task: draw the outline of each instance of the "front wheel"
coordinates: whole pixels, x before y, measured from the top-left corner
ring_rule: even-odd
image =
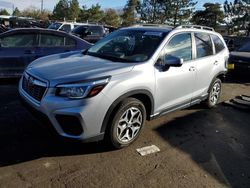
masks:
[[[142,102],[134,98],[128,98],[121,102],[121,103],[112,121],[109,132],[109,141],[110,139],[112,145],[116,148],[120,148],[125,147],[129,145],[137,139],[145,123],[146,115],[146,110]]]
[[[222,83],[220,79],[216,78],[212,84],[210,88],[208,93],[208,97],[206,101],[206,105],[210,108],[212,108],[216,106],[216,105],[219,101],[221,93]]]

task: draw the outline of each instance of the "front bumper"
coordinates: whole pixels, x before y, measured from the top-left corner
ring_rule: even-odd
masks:
[[[104,137],[104,132],[101,132],[101,128],[103,120],[108,109],[106,108],[110,105],[107,97],[101,93],[96,96],[92,98],[87,99],[71,100],[60,97],[55,96],[55,88],[48,88],[41,101],[37,101],[24,91],[22,87],[22,77],[19,84],[19,90],[20,96],[23,102],[32,114],[43,122],[51,124],[54,129],[55,129],[56,133],[63,137],[78,140],[84,141],[85,142],[102,140]]]

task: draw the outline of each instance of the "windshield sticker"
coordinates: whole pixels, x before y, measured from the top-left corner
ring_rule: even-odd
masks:
[[[162,37],[163,33],[161,32],[145,32],[144,35],[147,36],[155,36]]]

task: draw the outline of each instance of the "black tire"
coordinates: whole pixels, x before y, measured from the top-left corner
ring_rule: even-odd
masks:
[[[133,98],[127,98],[122,101],[119,106],[117,110],[114,112],[113,117],[110,121],[110,125],[106,133],[107,134],[106,138],[109,144],[113,147],[117,149],[121,148],[126,147],[135,141],[138,137],[145,123],[146,117],[146,111],[145,107],[142,102],[137,99]],[[131,123],[125,123],[128,122],[122,119],[128,119],[132,120]],[[125,135],[131,135],[132,134],[133,135],[130,141],[128,136]],[[140,124],[136,122],[141,122],[141,124]],[[132,121],[134,122],[132,126]],[[122,131],[120,127],[122,127]],[[136,131],[134,130],[137,129]],[[126,139],[127,136],[127,141]]]
[[[218,103],[220,99],[221,91],[222,87],[222,83],[220,79],[218,78],[216,78],[211,85],[208,92],[208,97],[205,102],[205,103],[208,108],[212,108],[216,106]]]

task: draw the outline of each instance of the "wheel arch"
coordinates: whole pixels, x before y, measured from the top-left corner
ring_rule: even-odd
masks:
[[[146,109],[146,115],[147,113],[146,119],[150,121],[150,117],[152,113],[153,115],[154,105],[154,101],[153,96],[150,91],[141,89],[143,90],[134,90],[122,95],[123,96],[118,97],[111,105],[108,110],[104,118],[101,129],[101,133],[105,132],[106,129],[110,120],[110,116],[111,118],[112,116],[119,107],[119,105],[125,98],[129,98],[130,97],[135,98],[141,101],[144,105]]]
[[[218,73],[213,77],[213,78],[211,82],[207,91],[207,94],[209,92],[215,80],[218,78],[223,82],[225,79],[226,71],[222,71]]]

